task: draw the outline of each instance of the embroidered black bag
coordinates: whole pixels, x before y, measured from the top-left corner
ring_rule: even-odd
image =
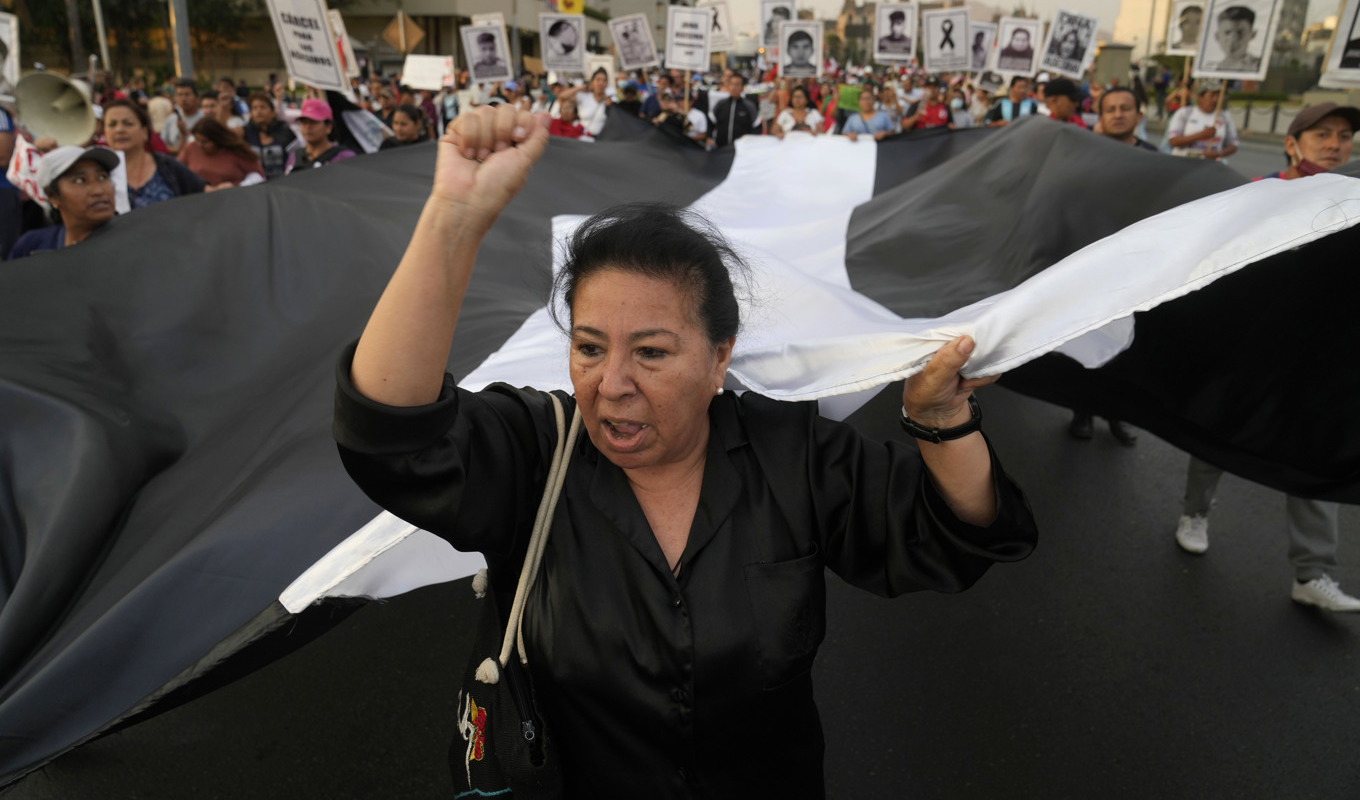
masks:
[[[484,569],[473,580],[474,589],[485,604],[473,650],[459,694],[458,728],[461,738],[455,740],[449,752],[456,798],[491,797],[531,800],[560,798],[565,795],[556,746],[535,701],[522,635],[522,620],[525,602],[535,580],[572,450],[580,429],[579,409],[574,413],[568,431],[560,399],[550,394],[555,412],[558,436],[553,459],[513,600],[504,623],[496,597],[486,597],[489,583]]]

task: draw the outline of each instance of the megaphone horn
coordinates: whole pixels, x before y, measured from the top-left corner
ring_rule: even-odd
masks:
[[[94,135],[96,124],[88,89],[84,82],[68,79],[52,72],[30,72],[22,77],[14,89],[15,106],[20,120],[36,138],[51,137],[60,145],[83,145]]]

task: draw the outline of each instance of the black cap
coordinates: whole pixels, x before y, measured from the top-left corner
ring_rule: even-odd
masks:
[[[1066,78],[1059,77],[1051,80],[1046,84],[1044,93],[1045,97],[1064,96],[1076,101],[1080,99],[1080,92],[1076,84],[1072,81]]]

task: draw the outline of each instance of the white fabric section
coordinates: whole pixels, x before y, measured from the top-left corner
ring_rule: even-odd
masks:
[[[872,198],[877,155],[875,142],[851,142],[840,137],[777,140],[771,137],[747,137],[737,140],[735,160],[726,179],[694,204],[692,209],[717,226],[752,268],[752,293],[756,302],[742,305],[744,326],[738,341],[737,358],[749,350],[764,351],[776,342],[833,340],[847,331],[899,331],[902,319],[850,288],[845,268],[846,233],[853,208]],[[570,389],[565,340],[543,309],[528,319],[500,350],[462,380],[460,386],[476,391],[495,381],[548,389]],[[562,266],[565,242],[584,218],[564,215],[553,220],[554,272]],[[822,406],[826,413],[843,418],[868,399],[868,394],[841,398]]]
[[[294,581],[279,597],[281,604],[291,613],[296,614],[323,597],[391,597],[424,586],[453,580],[473,574],[486,564],[479,553],[463,553],[454,549],[447,541],[407,523],[387,512],[383,512],[332,550]]]
[[[1080,250],[1015,288],[933,320],[903,320],[896,331],[886,332],[878,325],[847,329],[839,340],[801,341],[741,353],[732,368],[746,386],[778,399],[803,400],[871,388],[915,374],[941,344],[961,334],[971,334],[979,345],[964,372],[969,378],[1001,374],[1115,322],[1201,288],[1245,266],[1351,226],[1360,221],[1360,181],[1343,176],[1323,175],[1294,181],[1263,180],[1195,201],[1142,221]],[[1132,339],[1117,329],[1109,329],[1103,347],[1080,353],[1085,364],[1098,365],[1117,353],[1112,343]]]

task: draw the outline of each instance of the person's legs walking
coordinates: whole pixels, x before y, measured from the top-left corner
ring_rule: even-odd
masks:
[[[1290,594],[1295,601],[1333,611],[1360,611],[1360,601],[1341,590],[1329,574],[1338,566],[1337,553],[1339,538],[1339,504],[1290,496],[1286,499],[1287,525],[1289,536],[1289,558],[1294,568],[1296,581]]]
[[[1183,502],[1183,512],[1176,531],[1176,541],[1182,549],[1192,553],[1203,553],[1208,549],[1207,516],[1212,505],[1217,486],[1222,476],[1222,470],[1195,457],[1191,457],[1187,470],[1185,496]]]

